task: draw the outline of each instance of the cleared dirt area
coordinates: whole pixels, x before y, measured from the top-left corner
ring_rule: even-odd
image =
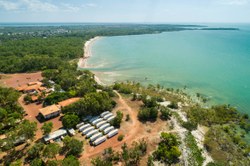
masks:
[[[0,85],[1,85],[9,87],[16,88],[16,87],[24,85],[30,82],[39,81],[43,80],[42,79],[42,77],[41,72],[37,72],[33,73],[28,73],[12,74],[0,74]]]
[[[1,85],[14,88],[24,85],[30,82],[41,81],[43,78],[41,74],[41,72],[37,72],[33,73],[29,73],[11,74],[1,74],[0,77],[0,85]],[[37,122],[37,127],[38,129],[36,133],[36,138],[35,140],[39,139],[43,136],[40,128],[41,128],[44,122],[39,122],[36,117],[39,113],[39,109],[42,108],[42,104],[40,104],[32,103],[27,105],[23,100],[23,99],[25,95],[22,95],[18,100],[19,104],[23,107],[24,111],[28,114],[24,118],[33,122]],[[54,131],[62,127],[62,124],[60,120],[59,121],[60,117],[56,117],[56,118],[46,121],[47,122],[51,122],[53,123],[53,127],[52,131]]]
[[[104,150],[110,147],[117,151],[121,150],[121,146],[125,143],[127,143],[129,147],[134,141],[138,141],[141,139],[145,139],[148,143],[148,154],[149,154],[154,150],[158,143],[160,138],[160,132],[168,130],[168,126],[166,121],[163,121],[159,119],[155,122],[142,123],[138,121],[137,117],[138,111],[139,110],[142,103],[138,101],[131,101],[128,99],[123,98],[120,94],[116,92],[117,96],[118,94],[118,99],[116,99],[117,105],[113,112],[114,113],[119,110],[123,112],[124,118],[122,122],[121,127],[119,130],[119,134],[96,147],[90,146],[88,142],[86,142],[85,147],[83,154],[80,158],[82,165],[89,165],[91,161],[92,158],[96,157],[101,154]],[[146,155],[141,161],[141,165],[145,165],[147,161],[147,159],[146,161],[148,155]],[[120,134],[123,134],[125,137],[120,143],[117,139]],[[130,121],[125,121],[125,120],[127,113],[130,117]]]
[[[25,117],[25,119],[26,119],[33,122],[37,122],[37,127],[38,129],[36,133],[36,139],[34,140],[40,139],[43,135],[41,129],[42,126],[44,122],[39,122],[37,118],[36,118],[39,113],[39,109],[42,108],[42,104],[40,104],[32,103],[27,105],[23,100],[23,97],[26,95],[22,95],[18,100],[19,103],[23,108],[27,114]],[[58,116],[58,117],[45,121],[47,122],[51,122],[53,123],[53,127],[52,131],[54,131],[62,127],[62,122],[61,124],[60,117],[62,116]]]

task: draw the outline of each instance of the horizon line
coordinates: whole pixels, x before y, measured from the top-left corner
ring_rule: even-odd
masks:
[[[25,22],[22,21],[18,22],[1,22],[0,20],[0,24],[4,24],[21,23],[27,24],[34,23],[38,23],[42,24],[49,23],[59,23],[72,24],[76,23],[81,24],[184,24],[182,23],[187,24],[203,24],[208,23],[209,25],[209,23],[213,24],[213,23],[230,24],[235,24],[233,23],[242,24],[240,23],[245,24],[250,24],[250,22],[100,22],[102,21],[98,22],[69,22],[71,21],[67,22],[55,22],[57,21],[53,22],[50,21],[46,22],[33,22],[29,21]]]

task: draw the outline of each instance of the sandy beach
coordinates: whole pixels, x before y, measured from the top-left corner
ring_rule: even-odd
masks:
[[[86,68],[87,66],[87,59],[92,56],[91,49],[92,46],[94,42],[101,38],[102,37],[99,36],[95,37],[87,41],[84,45],[84,52],[83,57],[79,59],[78,66],[80,68]]]
[[[87,59],[91,57],[92,55],[91,48],[94,42],[101,38],[102,37],[98,36],[96,37],[95,37],[87,41],[84,45],[84,53],[83,57],[79,59],[78,66],[78,68],[85,68],[89,67],[87,65]],[[95,74],[95,80],[98,84],[102,85],[106,85],[98,78]]]

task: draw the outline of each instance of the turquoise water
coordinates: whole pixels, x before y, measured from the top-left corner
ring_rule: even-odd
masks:
[[[210,98],[210,103],[215,104],[230,104],[238,108],[240,111],[250,113],[250,25],[239,25],[240,31],[203,31],[199,30],[193,31],[168,32],[159,34],[147,35],[104,37],[94,43],[92,47],[92,56],[88,61],[91,70],[102,73],[97,74],[104,83],[111,83],[115,81],[133,80],[145,83],[161,84],[166,87],[181,88],[187,85],[187,90],[190,94],[194,94],[198,92],[205,95]]]

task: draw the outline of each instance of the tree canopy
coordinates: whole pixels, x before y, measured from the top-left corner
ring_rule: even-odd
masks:
[[[178,146],[180,143],[175,135],[163,132],[162,134],[161,132],[161,140],[156,151],[154,153],[153,151],[153,156],[154,160],[157,160],[164,163],[169,164],[169,165],[177,162],[179,157],[181,154],[180,150],[179,150]]]

